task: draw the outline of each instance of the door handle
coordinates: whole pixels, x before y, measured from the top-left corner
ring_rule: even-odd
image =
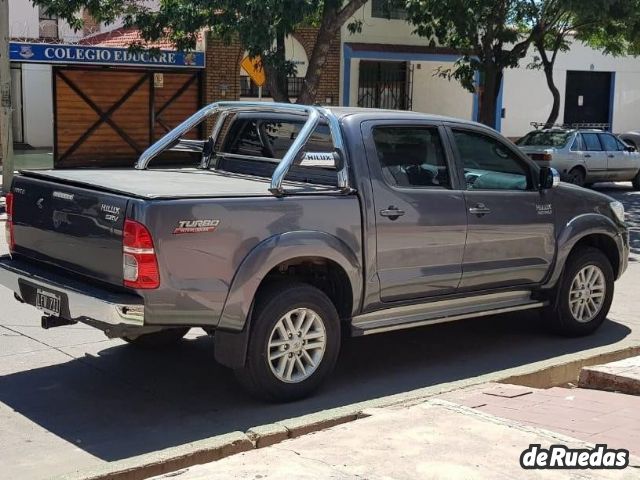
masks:
[[[607,156],[609,157],[607,158],[615,158],[615,155],[611,154]]]
[[[380,215],[388,218],[391,220],[395,220],[401,216],[405,215],[405,211],[401,210],[394,206],[389,206],[388,208],[380,211]]]
[[[469,207],[469,212],[476,215],[481,216],[491,213],[491,210],[483,204],[479,203],[474,206],[470,208]]]
[[[589,154],[585,154],[585,158],[591,158],[591,155]]]

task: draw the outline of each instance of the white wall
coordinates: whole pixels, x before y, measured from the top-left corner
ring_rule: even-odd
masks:
[[[412,110],[420,112],[466,119],[471,119],[473,111],[473,94],[464,89],[457,81],[435,76],[439,68],[450,68],[452,64],[444,62],[412,62],[414,69],[413,106]]]
[[[569,52],[559,54],[554,72],[554,79],[562,97],[559,122],[563,121],[567,71],[588,71],[615,72],[615,84],[612,128],[614,132],[622,132],[640,128],[640,58],[628,57],[616,57],[605,55],[576,41]],[[546,120],[552,106],[552,98],[542,72],[525,69],[535,52],[531,49],[528,57],[521,62],[522,67],[505,71],[503,105],[506,109],[506,118],[502,120],[502,133],[511,137],[518,137],[530,130],[530,121],[542,122]]]
[[[23,108],[24,142],[34,147],[53,147],[53,107],[52,84],[52,73],[50,65],[32,64],[22,64],[23,97]]]
[[[19,39],[22,38],[37,39],[40,37],[39,32],[39,7],[33,5],[30,0],[9,0],[9,19],[10,37]],[[82,31],[75,33],[66,22],[59,20],[58,25],[58,30],[59,38],[66,42],[72,43],[78,40],[82,37]]]
[[[38,9],[34,7],[30,0],[9,0],[9,25],[11,38],[39,38],[39,24]]]
[[[343,25],[341,33],[343,42],[366,43],[394,44],[409,45],[426,45],[426,40],[412,33],[415,28],[405,21],[401,20],[378,18],[371,17],[371,2],[368,2],[362,7]],[[348,30],[347,25],[355,20],[361,20],[363,23],[361,33],[351,34]]]

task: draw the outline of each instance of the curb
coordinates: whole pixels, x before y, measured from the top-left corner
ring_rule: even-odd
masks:
[[[535,388],[546,388],[563,385],[569,383],[573,383],[577,384],[583,367],[587,367],[602,364],[614,362],[631,357],[640,355],[640,346],[633,345],[622,349],[610,352],[607,352],[569,362],[559,364],[537,370],[526,374],[513,376],[505,378],[498,382],[502,383],[520,385]]]
[[[373,415],[377,409],[412,405],[423,402],[430,397],[489,382],[509,383],[538,388],[550,387],[577,381],[580,369],[584,366],[617,360],[640,354],[640,345],[634,343],[610,352],[604,346],[587,353],[584,359],[569,359],[562,363],[563,357],[530,365],[534,370],[524,374],[509,375],[524,368],[518,367],[473,378],[432,386],[310,414],[250,428],[246,433],[235,432],[107,464],[101,467],[56,477],[56,480],[140,480],[181,470],[191,466],[207,463],[250,450],[267,447],[287,440]],[[554,383],[542,385],[546,380]]]
[[[632,366],[620,366],[620,363],[613,362],[605,364],[588,367],[583,368],[580,373],[578,385],[583,388],[621,393],[629,395],[640,395],[640,379]]]
[[[172,472],[196,465],[208,463],[217,460],[239,453],[254,449],[254,444],[243,432],[232,432],[227,434],[174,447],[111,463],[89,471],[79,471],[61,476],[55,480],[140,480]]]

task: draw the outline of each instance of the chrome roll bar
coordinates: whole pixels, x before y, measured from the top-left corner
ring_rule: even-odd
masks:
[[[212,137],[215,141],[221,130],[225,119],[230,113],[246,111],[252,112],[293,113],[307,116],[306,121],[291,146],[277,166],[272,176],[269,191],[275,195],[281,195],[285,193],[282,184],[294,161],[316,128],[321,118],[325,119],[329,126],[334,147],[341,159],[342,166],[337,173],[338,183],[338,188],[344,191],[350,191],[344,141],[338,119],[329,109],[314,106],[266,102],[233,102],[229,101],[213,103],[201,109],[164,136],[142,153],[134,167],[139,170],[145,170],[153,159],[166,150],[173,147],[184,135],[204,121],[218,112],[223,112],[216,122],[212,132]],[[208,165],[201,164],[205,169]]]

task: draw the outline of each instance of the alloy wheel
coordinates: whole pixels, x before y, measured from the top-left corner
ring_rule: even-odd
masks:
[[[574,278],[569,293],[569,304],[570,310],[575,320],[581,323],[588,323],[596,317],[602,308],[605,300],[606,288],[605,276],[602,270],[598,266],[592,265],[587,265],[578,272]]]
[[[297,308],[283,315],[272,330],[268,343],[268,363],[273,374],[281,381],[287,383],[299,383],[310,377],[318,368],[324,356],[327,338],[326,329],[322,318],[313,310],[306,308]]]

